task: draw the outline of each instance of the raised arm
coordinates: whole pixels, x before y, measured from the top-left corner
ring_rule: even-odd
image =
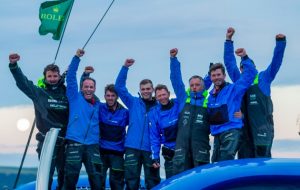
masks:
[[[182,80],[181,70],[180,66],[180,62],[178,60],[176,56],[178,52],[178,49],[176,48],[170,50],[170,78],[172,85],[173,88],[177,98],[180,103],[185,102],[187,95],[185,90],[185,86]]]
[[[40,89],[36,86],[35,86],[33,82],[27,79],[27,78],[23,73],[19,67],[17,63],[20,59],[20,57],[18,54],[14,53],[9,55],[9,67],[12,74],[16,82],[17,87],[31,99],[34,100],[36,99],[38,95],[37,95],[36,91]]]
[[[94,72],[94,68],[91,66],[86,66],[84,71],[81,76],[80,81],[80,89],[82,86],[83,80],[88,77],[90,77],[90,74]]]
[[[80,49],[78,49],[75,56],[73,58],[69,66],[66,79],[67,85],[67,93],[66,93],[69,100],[73,99],[74,98],[78,95],[78,87],[76,74],[79,66],[80,60],[80,56],[81,58],[84,54],[85,53],[84,50]]]
[[[271,63],[266,70],[261,72],[260,75],[260,76],[264,82],[269,83],[271,83],[275,78],[275,77],[281,66],[283,58],[286,45],[286,39],[285,35],[281,34],[277,34],[279,35],[276,35],[276,45],[274,49],[273,56]]]
[[[128,73],[129,67],[133,65],[135,61],[134,59],[126,59],[124,64],[121,69],[117,77],[115,84],[115,88],[119,96],[125,105],[129,108],[131,107],[131,102],[132,102],[134,98],[129,92],[126,86],[127,75]]]
[[[207,91],[210,87],[212,83],[210,76],[210,68],[213,64],[214,63],[210,63],[207,75],[206,74],[204,78],[203,78],[205,86],[205,88]]]
[[[241,48],[240,48],[236,50],[236,54],[241,57],[244,71],[243,72],[241,75],[241,77],[234,83],[235,85],[235,93],[238,94],[244,94],[245,92],[251,85],[252,84],[257,73],[257,71],[252,61],[247,55],[245,49]]]
[[[235,32],[234,28],[230,27],[227,30],[226,36],[226,40],[224,44],[224,63],[229,76],[233,82],[235,82],[240,78],[240,74],[241,75],[237,65],[236,59],[234,55],[234,47],[233,43],[232,38]]]

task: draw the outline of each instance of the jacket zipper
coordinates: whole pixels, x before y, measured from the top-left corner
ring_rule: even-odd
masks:
[[[147,112],[146,112],[144,116],[144,122],[143,126],[142,135],[140,146],[140,150],[142,147],[142,145],[144,136],[145,124],[146,124]]]
[[[84,143],[86,139],[90,128],[92,118],[93,118],[95,112],[95,108],[94,107],[93,112],[90,118],[90,119],[87,130],[84,137]]]

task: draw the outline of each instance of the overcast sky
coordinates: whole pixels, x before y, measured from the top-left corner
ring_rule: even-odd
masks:
[[[194,74],[204,75],[207,71],[209,62],[223,62],[223,44],[227,27],[232,26],[236,29],[235,42],[235,48],[244,47],[259,69],[265,69],[271,60],[275,41],[274,37],[278,33],[286,34],[288,41],[283,65],[273,85],[292,85],[299,84],[298,73],[300,66],[299,62],[300,58],[299,48],[300,38],[299,11],[300,1],[292,0],[281,1],[277,0],[254,0],[250,1],[230,0],[188,0],[184,1],[174,0],[132,0],[128,1],[116,0],[115,3],[86,48],[86,55],[82,58],[81,72],[86,65],[93,65],[96,70],[93,76],[98,82],[97,93],[102,97],[105,84],[114,82],[117,74],[125,59],[129,57],[136,59],[136,64],[130,69],[128,81],[129,90],[136,95],[138,88],[138,82],[144,78],[153,79],[154,83],[164,83],[170,86],[169,77],[169,49],[175,47],[179,49],[178,57],[182,63],[183,78],[186,82],[188,77]],[[17,89],[14,81],[8,69],[8,54],[12,52],[18,52],[21,56],[20,66],[29,79],[36,81],[42,74],[44,66],[52,62],[59,42],[52,40],[51,35],[41,36],[37,33],[40,22],[38,18],[38,12],[41,1],[1,0],[0,24],[1,22],[0,65],[0,88],[5,90],[0,95],[0,107],[23,104],[31,104],[30,100]],[[111,1],[105,0],[90,0],[82,1],[76,0],[74,5],[58,57],[57,63],[63,70],[68,65],[77,48],[82,47]]]
[[[139,81],[144,78],[151,78],[155,84],[162,83],[170,86],[169,75],[169,49],[177,47],[179,51],[178,57],[182,64],[183,78],[186,84],[188,78],[195,74],[202,75],[207,74],[209,62],[223,62],[223,46],[226,30],[230,25],[237,30],[234,39],[236,48],[241,47],[246,48],[248,54],[254,61],[259,70],[265,69],[271,61],[275,42],[275,34],[282,33],[287,36],[287,46],[282,66],[273,84],[276,89],[277,110],[275,109],[276,120],[282,131],[286,129],[284,125],[288,119],[291,134],[285,136],[296,138],[295,119],[300,112],[298,99],[294,93],[299,91],[299,86],[300,55],[299,51],[300,37],[299,11],[300,1],[294,0],[281,1],[277,0],[254,0],[250,1],[242,0],[187,0],[183,1],[175,0],[116,0],[115,3],[86,48],[86,53],[82,60],[79,70],[81,72],[85,66],[90,65],[95,66],[95,72],[92,76],[97,80],[97,95],[103,97],[103,87],[109,83],[113,83],[125,59],[129,57],[136,59],[136,63],[130,69],[128,79],[128,87],[132,94],[137,94]],[[8,68],[8,54],[15,51],[21,55],[19,65],[28,78],[35,81],[42,76],[43,67],[47,64],[52,63],[58,46],[58,41],[52,40],[51,35],[41,36],[37,32],[40,24],[38,17],[39,5],[45,1],[37,0],[33,1],[15,0],[1,0],[0,21],[1,25],[0,48],[0,89],[1,87],[0,102],[1,113],[4,113],[7,107],[33,104],[16,86],[15,82]],[[76,0],[72,11],[58,58],[56,63],[63,69],[67,67],[77,48],[82,47],[111,1],[105,0]],[[6,121],[11,126],[0,126],[6,131],[5,127],[15,127],[13,118],[19,117],[18,109],[12,107],[13,111],[0,115],[2,121]],[[289,116],[282,117],[282,113]]]

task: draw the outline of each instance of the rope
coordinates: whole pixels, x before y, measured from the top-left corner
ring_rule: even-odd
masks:
[[[89,42],[92,37],[96,31],[102,21],[113,4],[115,0],[112,0],[111,4],[109,6],[104,14],[100,20],[92,33],[85,44],[82,49],[84,49]]]

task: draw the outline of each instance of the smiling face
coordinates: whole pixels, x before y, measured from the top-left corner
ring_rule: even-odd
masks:
[[[227,76],[223,73],[222,69],[218,68],[220,69],[218,69],[211,71],[211,76],[210,74],[211,79],[215,86],[216,87],[218,88],[219,87],[225,82],[225,77]]]
[[[115,105],[116,105],[116,104],[118,97],[115,92],[110,92],[112,91],[107,90],[105,93],[104,97],[108,106],[111,107]]]
[[[156,99],[161,103],[159,104],[166,105],[167,105],[169,101],[170,93],[165,89],[158,89],[157,91],[156,89],[155,95]]]
[[[53,85],[57,84],[61,77],[60,76],[58,72],[49,70],[47,72],[46,70],[45,77],[45,78],[48,84]]]
[[[85,81],[84,79],[81,90],[83,94],[85,99],[87,100],[91,100],[93,97],[96,89],[94,81],[90,79],[86,79]]]
[[[152,85],[151,83],[147,83],[145,84],[141,84],[140,87],[140,92],[143,99],[147,100],[151,100],[152,98],[152,94],[154,90]]]

